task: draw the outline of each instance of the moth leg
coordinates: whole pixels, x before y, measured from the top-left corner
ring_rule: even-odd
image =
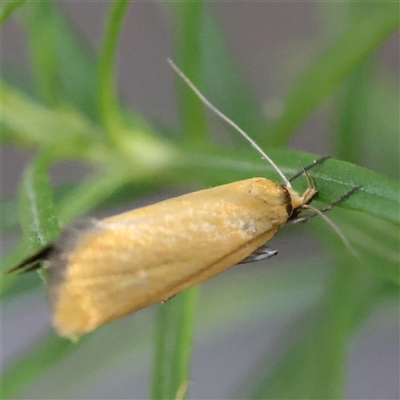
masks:
[[[330,210],[336,205],[342,201],[345,198],[354,192],[360,187],[358,186],[354,186],[348,190],[330,204],[319,210],[320,212],[324,213]],[[318,215],[319,214],[314,212],[310,214],[298,217],[295,218],[288,221],[288,222],[293,223],[304,223],[311,219],[312,218]]]
[[[169,297],[164,300],[161,301],[161,304],[163,304],[167,302],[173,298],[178,294],[176,293],[177,294],[173,294],[173,295]]]
[[[271,257],[277,254],[278,253],[277,251],[270,248],[265,244],[258,248],[249,255],[236,264],[237,265],[263,260]]]

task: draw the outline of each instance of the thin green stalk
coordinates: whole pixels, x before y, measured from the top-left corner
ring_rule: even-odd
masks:
[[[358,271],[349,258],[345,256],[339,272],[328,289],[326,295],[319,301],[317,314],[313,308],[296,325],[291,327],[291,332],[296,332],[297,340],[283,349],[278,350],[278,354],[266,355],[252,375],[253,381],[253,388],[246,393],[240,392],[245,398],[260,399],[338,399],[346,398],[343,394],[346,386],[346,362],[348,347],[354,328],[362,322],[371,311],[381,297],[383,284],[371,275]],[[279,357],[279,361],[271,368],[270,359],[275,359]],[[263,375],[257,376],[259,370],[263,370]],[[308,331],[303,334],[306,326]]]
[[[123,128],[123,119],[116,89],[115,74],[113,69],[117,47],[117,43],[122,26],[123,20],[129,0],[120,0],[122,1],[112,2],[109,7],[107,21],[101,47],[98,68],[98,87],[99,105],[100,113],[106,133],[111,144],[114,143],[117,133]]]
[[[173,379],[176,383],[180,383],[178,390],[182,384],[190,378],[189,372],[193,339],[193,335],[195,320],[197,299],[199,290],[199,286],[197,286],[182,292],[183,304],[182,317],[180,326],[178,328],[178,333],[180,340],[175,342],[174,363],[175,366]],[[176,397],[176,390],[175,395]]]
[[[372,12],[348,29],[325,51],[307,69],[299,78],[286,97],[285,110],[277,120],[269,136],[270,142],[277,146],[285,145],[297,127],[305,120],[315,107],[323,101],[341,79],[369,55],[400,26],[398,3],[382,3]]]
[[[50,107],[58,106],[62,100],[62,82],[60,74],[60,69],[59,60],[57,56],[57,44],[54,29],[56,22],[56,16],[54,10],[54,5],[48,1],[30,2],[21,10],[24,24],[28,34],[27,36],[29,45],[30,54],[33,70],[33,75],[36,92],[43,103]]]
[[[59,216],[60,224],[63,225],[80,215],[85,213],[89,210],[94,207],[102,201],[106,199],[114,192],[124,185],[128,180],[127,176],[123,174],[119,175],[115,174],[105,174],[101,176],[91,176],[77,184],[74,189],[63,198],[59,205]]]
[[[192,288],[180,294],[168,304],[159,308],[156,327],[156,343],[151,392],[151,399],[176,399],[177,392],[188,379],[193,333],[194,305],[198,288]],[[177,56],[176,61],[178,65],[197,86],[201,80],[202,66],[201,42],[202,16],[202,2],[188,3],[182,2],[173,4],[177,18],[175,29],[176,35],[175,47]],[[186,143],[194,145],[206,145],[206,124],[204,106],[189,89],[181,86],[179,92],[179,99],[180,121]]]
[[[354,323],[353,318],[356,313],[355,309],[356,305],[353,298],[354,294],[354,285],[357,284],[359,275],[355,269],[353,261],[346,258],[337,263],[336,272],[330,289],[327,293],[325,302],[321,302],[321,314],[316,333],[314,339],[317,343],[314,347],[314,384],[309,383],[312,390],[311,398],[337,399],[344,398],[344,391],[346,387],[347,358],[349,334]]]
[[[337,130],[337,134],[333,137],[334,153],[338,158],[354,163],[358,163],[361,159],[360,148],[362,148],[360,141],[359,132],[363,131],[363,127],[362,114],[365,109],[364,101],[366,100],[365,91],[369,89],[365,87],[373,72],[371,68],[371,63],[367,61],[358,66],[350,73],[343,86],[343,94],[339,100],[340,108],[339,125]]]
[[[179,67],[200,89],[202,88],[203,68],[203,57],[201,43],[204,18],[202,1],[195,2],[180,2],[171,4],[175,13],[174,26],[175,30],[174,53],[176,58],[175,61]],[[203,145],[208,142],[208,136],[207,125],[204,106],[181,79],[179,78],[177,89],[178,104],[180,119],[180,127],[185,143],[189,145]]]
[[[1,394],[2,399],[8,398],[12,395],[18,394],[24,387],[34,379],[42,374],[69,354],[78,349],[85,343],[87,337],[85,337],[77,343],[73,343],[69,340],[58,337],[51,331],[47,332],[34,343],[30,347],[22,356],[6,369],[2,377]]]
[[[151,384],[151,399],[156,400],[164,400],[175,399],[178,391],[181,387],[189,378],[189,368],[192,343],[196,299],[198,291],[198,287],[194,287],[179,294],[172,300],[166,304],[160,305],[157,314],[155,337],[155,350],[152,381]]]

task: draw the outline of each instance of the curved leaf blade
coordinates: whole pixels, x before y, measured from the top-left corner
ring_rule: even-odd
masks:
[[[358,186],[357,191],[336,206],[359,211],[398,223],[400,222],[400,189],[399,182],[360,166],[331,158],[311,169],[309,173],[316,181],[318,192],[316,199],[320,200],[328,204],[333,202],[352,187]],[[179,170],[179,176],[184,177],[190,176],[192,181],[199,181],[209,185],[217,185],[258,176],[265,177],[279,182],[280,179],[270,165],[264,160],[258,160],[246,150],[235,151],[235,158],[232,158],[232,150],[221,149],[211,150],[203,153],[191,153],[182,158],[173,171]],[[268,154],[282,170],[285,175],[289,177],[319,158],[317,155],[288,149],[270,149]],[[296,181],[294,186],[300,191],[305,189],[306,180],[300,177]],[[297,186],[301,184],[302,188]]]
[[[293,132],[305,119],[316,106],[330,93],[332,89],[339,81],[343,77],[398,28],[400,21],[398,3],[387,3],[379,3],[375,11],[343,33],[336,42],[317,59],[310,66],[300,77],[286,97],[285,109],[276,122],[268,137],[274,145],[285,145]]]
[[[58,337],[52,332],[47,332],[22,355],[20,359],[16,360],[13,364],[6,369],[2,379],[2,398],[7,398],[11,395],[18,392],[35,378],[41,375],[52,366],[57,364],[69,354],[79,348],[87,339],[85,336],[78,344],[74,343],[69,340]]]
[[[52,192],[52,190],[47,173],[48,161],[45,157],[38,155],[31,162],[25,170],[19,194],[19,212],[20,220],[25,240],[29,243],[30,251],[34,251],[45,245],[57,236],[59,232]]]

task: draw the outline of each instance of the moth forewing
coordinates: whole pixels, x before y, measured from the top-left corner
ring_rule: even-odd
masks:
[[[285,187],[264,178],[253,178],[185,195],[96,222],[91,229],[83,231],[73,240],[75,247],[48,258],[47,265],[50,271],[54,271],[54,277],[49,280],[55,328],[63,336],[79,335],[92,330],[103,323],[120,317],[147,306],[167,299],[179,292],[214,275],[239,262],[268,241],[287,220],[292,206]]]

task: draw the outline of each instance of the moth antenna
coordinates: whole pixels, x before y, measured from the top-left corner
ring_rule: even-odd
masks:
[[[182,78],[185,82],[200,99],[209,109],[217,115],[223,120],[230,125],[240,133],[251,145],[255,149],[267,160],[278,173],[284,181],[284,185],[291,188],[290,182],[278,167],[272,160],[252,138],[245,132],[234,122],[213,105],[199,90],[190,80],[176,65],[170,58],[167,58],[167,61],[178,75]]]
[[[305,209],[309,209],[311,210],[326,221],[338,235],[348,250],[354,257],[359,258],[360,258],[360,256],[358,252],[353,248],[343,233],[337,225],[320,210],[311,206],[307,205],[303,205],[302,208]]]
[[[292,181],[296,179],[300,176],[304,174],[304,171],[307,171],[326,160],[327,159],[331,157],[329,156],[323,156],[316,160],[315,160],[309,165],[305,167],[301,170],[292,176],[289,180],[290,181]]]

